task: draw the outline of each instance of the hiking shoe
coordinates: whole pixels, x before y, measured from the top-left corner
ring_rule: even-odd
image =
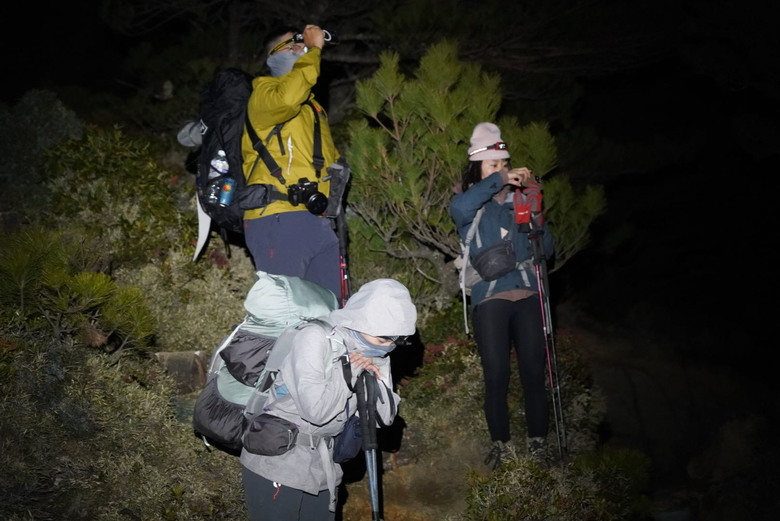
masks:
[[[532,438],[527,438],[527,447],[528,453],[531,459],[542,465],[547,465],[547,452],[546,439],[543,437],[534,437]]]
[[[488,454],[485,460],[485,464],[492,467],[494,471],[500,464],[504,462],[516,458],[516,452],[511,442],[494,441]]]

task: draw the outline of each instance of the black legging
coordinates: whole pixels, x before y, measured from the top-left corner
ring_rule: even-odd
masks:
[[[534,296],[516,302],[500,299],[493,299],[480,303],[474,310],[474,323],[475,337],[481,358],[484,373],[485,391],[484,411],[492,441],[508,441],[510,437],[509,414],[507,397],[510,375],[510,348],[514,345],[517,357],[521,382],[523,389],[528,437],[546,437],[548,429],[548,409],[545,384],[546,355],[539,297]]]

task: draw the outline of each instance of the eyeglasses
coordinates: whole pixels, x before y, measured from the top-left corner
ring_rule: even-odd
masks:
[[[307,50],[306,46],[294,37],[283,41],[273,47],[269,53],[269,56],[273,55],[280,52],[297,52],[299,53],[304,52]]]
[[[469,153],[469,157],[477,153],[482,152],[488,150],[507,150],[507,144],[504,142],[497,142],[497,143],[476,149]]]
[[[406,337],[404,336],[379,336],[376,338],[379,338],[387,342],[390,342],[397,345],[406,343]]]

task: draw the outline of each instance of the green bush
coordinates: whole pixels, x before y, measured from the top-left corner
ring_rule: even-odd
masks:
[[[467,507],[461,518],[470,521],[554,520],[559,521],[615,521],[647,518],[650,512],[650,499],[645,495],[650,464],[648,458],[634,450],[604,449],[581,456],[569,466],[544,468],[525,457],[505,463],[489,476],[472,475]]]
[[[143,266],[119,269],[114,273],[115,279],[123,284],[139,288],[148,298],[147,307],[162,327],[157,330],[155,338],[158,351],[173,351],[202,350],[209,352],[229,333],[232,326],[238,324],[246,314],[243,303],[247,293],[256,280],[255,272],[250,258],[239,251],[233,253],[229,268],[216,265],[207,258],[194,263],[191,258],[191,251],[171,250],[163,259],[155,259]]]
[[[45,194],[42,185],[47,179],[48,173],[44,167],[45,152],[58,144],[80,138],[84,132],[84,125],[71,110],[65,107],[52,92],[40,90],[30,90],[14,106],[7,106],[0,103],[0,155],[3,159],[3,165],[0,169],[0,182],[3,186],[4,212],[12,209],[24,216],[35,215],[47,206]]]
[[[506,462],[488,477],[472,473],[467,507],[460,519],[471,521],[555,520],[560,521],[612,521],[647,518],[650,512],[650,499],[641,493],[647,484],[646,478],[649,472],[649,461],[645,456],[633,451],[623,450],[613,451],[606,449],[584,457],[590,465],[581,460],[565,468],[553,467],[547,469],[526,458]]]
[[[107,520],[130,519],[158,520],[233,519],[244,515],[238,459],[210,451],[193,436],[190,424],[175,416],[175,385],[148,352],[159,326],[147,307],[147,296],[140,288],[119,284],[106,274],[82,270],[80,241],[55,230],[26,228],[15,234],[2,237],[4,249],[0,251],[0,436],[0,492],[4,499],[0,512],[2,519],[72,519]]]
[[[147,349],[157,325],[147,309],[144,295],[136,288],[117,285],[107,274],[84,270],[81,264],[82,244],[76,237],[53,230],[30,227],[4,237],[5,247],[0,255],[0,317],[22,330],[49,329],[57,340],[76,337],[89,344],[120,355],[125,348]]]
[[[154,364],[126,358],[115,365],[104,355],[71,341],[53,347],[45,335],[26,335],[26,340],[9,338],[5,329],[0,337],[1,367],[14,367],[12,375],[0,371],[3,392],[0,398],[0,437],[3,449],[0,453],[0,491],[4,499],[0,511],[2,519],[159,520],[237,519],[244,515],[238,458],[210,452],[194,438],[188,425],[175,417],[171,404],[173,385]]]
[[[74,227],[82,229],[86,235],[104,239],[108,257],[115,263],[144,263],[153,257],[162,256],[170,248],[177,245],[190,245],[194,239],[194,212],[185,214],[176,209],[172,187],[175,178],[159,166],[149,150],[150,144],[138,138],[129,137],[117,128],[109,130],[90,128],[82,140],[67,142],[49,150],[49,181],[46,186],[50,193],[51,205],[44,211],[49,223],[64,229]]]

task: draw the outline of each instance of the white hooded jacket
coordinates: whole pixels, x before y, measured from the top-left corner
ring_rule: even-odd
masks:
[[[351,415],[357,410],[357,399],[345,382],[341,367],[341,357],[345,352],[362,352],[362,344],[351,335],[349,330],[358,331],[374,336],[405,336],[415,333],[417,313],[408,291],[401,283],[391,279],[378,279],[365,284],[347,302],[344,308],[333,311],[323,318],[334,327],[329,331],[319,326],[304,327],[295,335],[290,353],[281,365],[274,387],[276,398],[266,404],[266,411],[295,423],[301,433],[314,436],[311,443],[308,436],[299,436],[299,441],[293,449],[279,456],[260,456],[243,449],[240,459],[243,466],[268,480],[315,495],[326,489],[330,491],[331,511],[335,510],[337,496],[336,487],[341,481],[343,473],[340,465],[333,462],[331,439],[342,431],[347,419],[347,403]],[[377,415],[386,426],[392,423],[400,398],[394,391],[389,357],[372,359],[380,371]],[[353,365],[351,385],[355,384],[360,371]]]

